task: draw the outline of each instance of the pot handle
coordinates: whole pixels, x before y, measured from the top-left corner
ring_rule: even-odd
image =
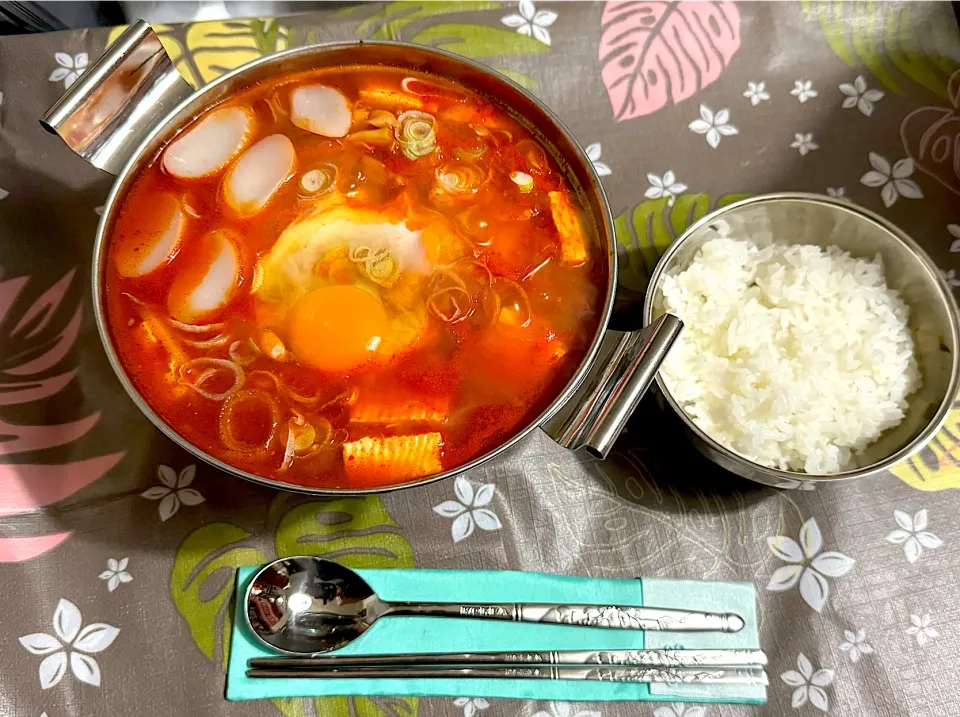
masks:
[[[152,29],[146,22],[140,20],[130,26],[39,120],[46,130],[60,135],[71,149],[96,167],[117,175],[148,132],[179,103],[195,91],[183,78]]]
[[[683,325],[680,319],[670,314],[664,314],[644,329],[634,332],[607,331],[592,368],[570,400],[540,427],[561,446],[573,450],[584,448],[594,457],[605,458],[644,394],[654,379],[659,368],[679,334]]]

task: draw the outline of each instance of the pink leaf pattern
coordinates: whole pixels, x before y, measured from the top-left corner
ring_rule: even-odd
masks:
[[[77,270],[71,269],[30,304],[18,319],[13,315],[24,292],[30,281],[29,277],[17,277],[0,282],[0,407],[10,407],[44,400],[55,396],[69,385],[77,374],[76,368],[49,375],[43,375],[66,359],[78,337],[83,317],[80,304],[68,305],[65,300]],[[125,453],[116,453],[60,464],[17,463],[0,464],[0,517],[32,512],[67,498],[95,481],[118,464]],[[0,456],[14,455],[66,445],[86,435],[99,422],[100,412],[76,420],[54,425],[30,425],[18,423],[0,415]],[[36,557],[53,549],[69,538],[71,532],[59,532],[46,535],[0,538],[0,562],[20,562]]]
[[[19,562],[29,560],[53,549],[69,538],[71,532],[65,532],[35,537],[20,537],[0,538],[0,563]]]
[[[42,372],[58,364],[68,353],[79,334],[82,316],[82,310],[78,307],[71,320],[61,333],[55,338],[51,346],[33,360],[15,367],[7,369],[7,373],[19,376],[29,375]]]
[[[35,401],[50,397],[58,393],[70,383],[76,374],[76,369],[55,376],[30,382],[0,383],[0,406],[13,405]]]
[[[908,114],[901,123],[901,138],[905,152],[919,170],[930,176],[954,194],[960,194],[960,69],[949,78],[947,90],[953,107],[921,107]]]
[[[55,284],[36,300],[29,310],[25,313],[12,332],[14,336],[23,331],[39,318],[35,326],[23,337],[28,339],[34,337],[45,329],[49,324],[56,310],[69,287],[75,273],[75,269],[71,270]]]
[[[50,448],[67,444],[80,438],[90,431],[99,420],[100,414],[96,413],[80,420],[64,424],[44,425],[16,425],[0,420],[0,456]]]
[[[599,48],[602,79],[607,90],[615,118],[619,122],[650,114],[672,102],[677,103],[692,96],[718,78],[740,46],[740,15],[735,3],[727,1],[702,2],[626,1],[606,3],[602,15],[602,32]]]
[[[0,465],[0,517],[28,512],[57,502],[75,493],[96,480],[119,463],[124,454],[116,453],[67,464],[52,464]]]
[[[0,282],[0,325],[2,325],[14,302],[24,287],[29,281],[29,277],[18,277]]]

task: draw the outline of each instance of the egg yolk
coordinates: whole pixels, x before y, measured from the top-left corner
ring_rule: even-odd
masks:
[[[388,317],[380,301],[370,293],[353,285],[333,285],[314,290],[298,301],[291,310],[288,325],[290,345],[299,362],[324,371],[342,372],[359,366],[375,355],[388,328]]]

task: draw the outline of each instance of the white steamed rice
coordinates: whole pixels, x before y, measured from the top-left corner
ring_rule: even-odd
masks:
[[[773,245],[762,249],[750,242],[718,237],[704,244],[687,270],[663,280],[664,309],[680,317],[686,326],[661,370],[670,392],[694,422],[714,440],[757,463],[776,468],[818,474],[836,473],[850,467],[851,457],[904,419],[908,396],[919,387],[921,380],[908,323],[908,308],[896,292],[886,286],[881,260],[856,259],[835,247]]]

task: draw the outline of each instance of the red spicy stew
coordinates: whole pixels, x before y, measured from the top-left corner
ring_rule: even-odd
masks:
[[[596,330],[606,279],[593,228],[565,172],[533,133],[498,105],[440,77],[358,65],[287,75],[245,90],[195,119],[171,140],[133,182],[107,235],[106,318],[120,362],[137,390],[170,427],[207,453],[239,469],[284,483],[323,488],[370,488],[402,483],[459,466],[491,450],[530,423],[573,376]]]

